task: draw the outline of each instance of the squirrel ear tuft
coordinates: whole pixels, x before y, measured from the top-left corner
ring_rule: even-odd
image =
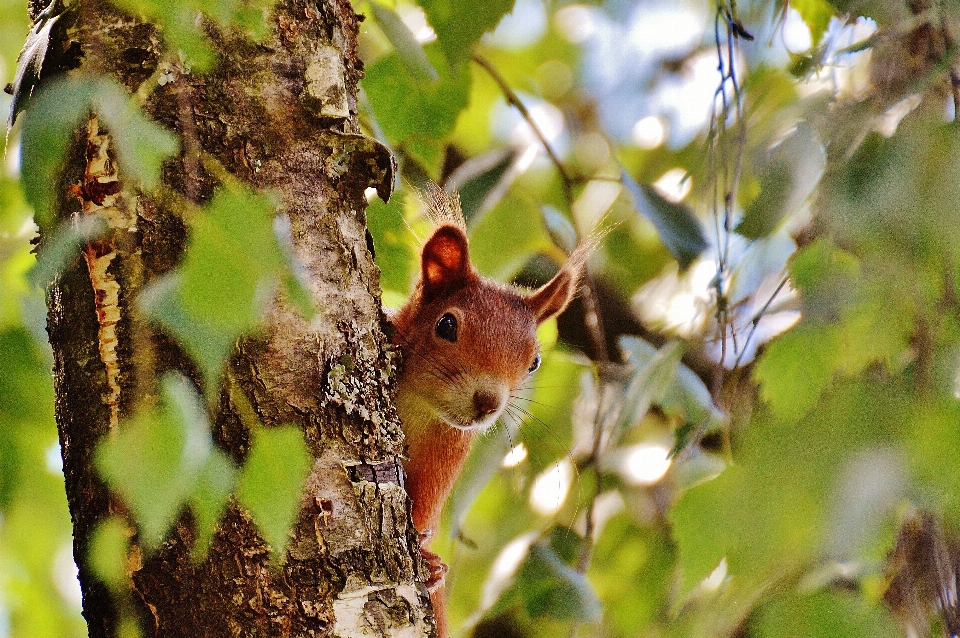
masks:
[[[464,285],[472,275],[468,252],[467,240],[462,230],[452,225],[445,225],[437,228],[422,249],[421,260],[421,278],[425,299],[430,300],[448,293]]]

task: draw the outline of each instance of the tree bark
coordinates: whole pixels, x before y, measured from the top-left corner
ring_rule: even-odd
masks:
[[[428,636],[434,631],[418,545],[402,483],[402,436],[393,402],[396,359],[382,331],[378,276],[365,223],[366,187],[390,195],[394,161],[384,147],[358,133],[355,104],[362,67],[356,54],[357,17],[346,0],[281,0],[272,11],[272,33],[259,45],[240,32],[203,24],[219,55],[215,69],[204,75],[193,74],[165,52],[159,28],[116,11],[106,2],[83,0],[66,12],[58,25],[63,35],[51,54],[61,71],[109,74],[133,92],[163,64],[167,81],[153,90],[144,108],[154,119],[182,136],[182,155],[164,168],[164,184],[197,204],[209,199],[219,178],[204,168],[203,157],[213,157],[236,179],[279,194],[279,215],[289,221],[294,256],[307,276],[319,319],[309,324],[284,301],[274,302],[265,331],[240,343],[230,362],[215,414],[214,442],[238,462],[243,462],[251,436],[241,418],[249,404],[263,425],[299,424],[315,460],[283,565],[271,568],[268,548],[242,507],[232,502],[203,563],[189,558],[194,535],[189,511],[181,517],[167,541],[152,556],[135,548],[128,557],[131,593],[124,598],[97,581],[89,561],[90,534],[100,520],[125,510],[99,478],[91,463],[96,444],[156,394],[159,374],[174,369],[202,384],[196,367],[172,339],[137,314],[137,292],[179,263],[186,243],[187,226],[165,198],[107,185],[119,179],[109,133],[94,115],[80,132],[61,181],[57,218],[64,221],[99,211],[111,228],[71,261],[48,291],[48,329],[55,360],[56,410],[86,618],[91,636],[115,636],[126,615],[136,614],[146,635],[189,636],[304,635],[315,636]],[[49,240],[49,229],[42,229],[40,252]],[[43,7],[30,5],[34,20]]]

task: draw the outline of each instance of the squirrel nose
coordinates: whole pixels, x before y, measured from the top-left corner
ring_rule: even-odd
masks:
[[[480,419],[487,417],[497,412],[501,406],[501,399],[497,394],[482,390],[477,390],[474,394],[473,401],[477,414],[477,418]]]

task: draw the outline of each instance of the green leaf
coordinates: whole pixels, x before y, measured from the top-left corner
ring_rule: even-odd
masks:
[[[90,565],[97,577],[115,591],[121,591],[127,580],[127,554],[130,543],[131,531],[128,525],[118,516],[112,516],[97,524],[92,536],[90,543],[89,557]]]
[[[758,638],[806,638],[812,636],[835,638],[861,638],[865,636],[880,638],[901,636],[902,632],[891,613],[878,601],[853,592],[836,589],[815,591],[811,593],[782,593],[760,608],[753,620],[749,634]]]
[[[425,162],[428,168],[433,167],[442,157],[439,153],[439,142],[446,139],[453,131],[460,112],[467,106],[470,83],[470,75],[466,66],[454,67],[453,71],[437,63],[441,53],[435,44],[426,46],[426,54],[440,71],[439,81],[420,82],[410,74],[397,54],[388,55],[367,67],[363,83],[370,105],[386,136],[391,143]]]
[[[756,366],[753,375],[761,386],[761,396],[781,419],[795,421],[804,415],[814,404],[832,380],[842,357],[842,333],[836,326],[802,323],[770,342]]]
[[[914,391],[910,382],[856,378],[836,382],[804,420],[800,430],[794,422],[761,412],[744,432],[738,446],[738,463],[725,470],[718,478],[689,489],[671,509],[669,515],[679,548],[684,593],[692,589],[726,557],[728,573],[734,577],[733,584],[743,596],[773,579],[799,574],[815,560],[821,560],[831,539],[824,531],[828,521],[836,520],[836,508],[849,506],[843,497],[851,493],[850,472],[861,470],[862,459],[874,458],[879,446],[887,447],[908,417],[908,405]],[[899,503],[899,497],[878,499],[879,513],[861,533],[862,538],[877,537],[877,528]],[[871,478],[871,490],[901,481],[899,469],[892,467],[893,475],[887,475],[879,465],[881,474]],[[861,538],[849,543],[850,548],[864,545]],[[862,488],[852,495],[861,499]],[[843,556],[846,560],[864,557]]]
[[[623,168],[621,174],[622,181],[633,198],[636,210],[653,223],[661,239],[680,264],[681,268],[685,268],[705,250],[707,246],[700,224],[689,207],[683,204],[670,202],[657,193],[651,186],[638,184]]]
[[[451,67],[456,67],[468,59],[477,40],[485,33],[493,30],[504,16],[513,10],[515,0],[423,0],[419,3],[423,8],[431,25],[437,34],[438,40]]]
[[[462,534],[464,522],[472,506],[481,492],[501,469],[501,464],[505,456],[513,446],[517,444],[519,424],[512,421],[502,420],[494,432],[487,436],[479,437],[471,447],[468,459],[453,488],[445,506],[449,514],[450,535],[456,537]]]
[[[677,369],[676,381],[659,403],[665,414],[682,417],[683,421],[675,434],[676,440],[670,456],[677,454],[693,440],[726,424],[730,417],[714,404],[711,393],[699,376],[681,362]]]
[[[68,262],[77,256],[81,247],[107,230],[108,226],[100,215],[85,215],[78,218],[62,222],[48,237],[36,262],[28,274],[28,279],[33,286],[43,289],[52,284]]]
[[[412,282],[413,272],[412,267],[417,256],[405,240],[408,230],[403,219],[403,198],[396,193],[386,205],[379,200],[372,200],[367,209],[367,226],[373,238],[376,262],[381,272],[380,284],[383,289],[405,294],[409,293]]]
[[[682,342],[672,340],[657,350],[641,339],[630,336],[624,336],[618,341],[628,363],[636,368],[623,392],[623,401],[617,420],[617,430],[622,431],[636,425],[650,409],[651,405],[661,402],[674,385],[677,378],[677,373],[684,348]]]
[[[514,151],[507,149],[498,149],[470,159],[459,166],[448,178],[445,183],[445,188],[460,195],[461,207],[469,229],[477,224],[485,213],[497,205],[503,197],[512,178],[508,170],[516,157]]]
[[[272,224],[276,203],[269,197],[237,183],[218,190],[202,215],[198,215],[192,225],[185,258],[181,271],[183,277],[180,290],[183,308],[194,317],[226,331],[235,331],[235,336],[255,324],[275,292],[284,262]]]
[[[790,261],[789,268],[791,283],[801,292],[805,308],[804,313],[807,318],[821,318],[827,320],[833,320],[849,305],[850,297],[849,291],[855,287],[861,275],[860,261],[852,254],[836,247],[826,240],[818,239],[796,252]]]
[[[312,458],[304,442],[301,431],[293,426],[272,427],[254,430],[250,452],[239,476],[237,496],[242,505],[247,508],[266,540],[271,546],[275,559],[282,557],[286,547],[291,529],[299,511],[303,485],[311,467]]]
[[[549,235],[554,244],[569,255],[575,250],[578,243],[577,232],[572,223],[569,219],[554,207],[544,204],[541,208],[541,213]]]
[[[218,382],[227,358],[232,350],[240,331],[224,329],[193,315],[184,308],[180,292],[183,276],[175,270],[155,279],[141,291],[137,299],[140,310],[148,317],[162,325],[177,339],[200,366],[205,380],[206,394],[210,397],[215,396]]]
[[[50,82],[42,87],[35,93],[28,109],[23,113],[21,141],[21,181],[27,201],[33,206],[38,225],[45,229],[50,223],[54,192],[73,132],[89,111],[94,97],[100,88],[100,81],[86,77],[64,77]]]
[[[216,57],[202,29],[198,28],[198,17],[201,13],[222,27],[239,26],[257,40],[264,38],[269,32],[268,19],[274,0],[189,0],[185,2],[174,0],[113,0],[114,4],[134,15],[146,17],[149,21],[159,24],[170,48],[181,52],[187,63],[201,73],[210,69]]]
[[[759,196],[749,205],[735,231],[750,240],[769,235],[789,216],[799,210],[808,200],[818,184],[826,165],[826,154],[813,129],[807,123],[800,123],[790,135],[770,150],[768,158],[760,170],[761,191]]]
[[[21,326],[0,331],[0,417],[0,511],[9,512],[16,492],[31,484],[30,475],[31,469],[42,464],[44,449],[56,440],[53,412],[53,390],[49,363],[27,330]],[[59,485],[62,493],[62,478]]]
[[[827,0],[790,0],[790,7],[797,11],[810,30],[812,43],[815,46],[819,43],[828,26],[830,19],[837,13],[837,9]]]
[[[213,448],[195,487],[190,502],[197,536],[193,550],[194,558],[201,559],[205,556],[217,527],[219,521],[227,507],[228,501],[236,483],[237,470],[231,459],[218,449]]]
[[[471,260],[481,273],[500,281],[510,281],[540,248],[549,245],[536,209],[508,194],[496,207],[482,216],[471,230],[469,235]]]
[[[214,397],[224,363],[238,337],[256,326],[281,285],[287,289],[289,300],[304,310],[313,310],[308,297],[290,262],[292,255],[285,253],[275,232],[273,215],[276,204],[271,197],[231,181],[218,190],[209,204],[193,218],[185,259],[177,270],[156,279],[141,292],[138,301],[145,314],[165,326],[199,363],[204,374],[206,395]]]
[[[436,80],[439,76],[427,57],[421,45],[393,9],[372,1],[370,6],[377,21],[383,31],[394,47],[401,61],[416,81],[421,82]]]
[[[130,99],[121,86],[107,79],[87,76],[69,76],[52,81],[37,92],[23,116],[21,179],[28,202],[35,208],[38,224],[45,228],[49,223],[54,192],[74,131],[91,110],[97,112],[107,125],[125,176],[129,175],[145,188],[153,188],[159,183],[161,162],[176,152],[178,147],[175,137],[160,126],[150,121]]]
[[[121,495],[134,514],[145,546],[151,549],[157,547],[191,495],[205,468],[213,446],[206,411],[191,383],[183,377],[168,374],[162,381],[162,402],[158,409],[139,414],[121,425],[119,431],[105,439],[98,447],[96,453],[97,468],[113,490]]]
[[[596,542],[589,577],[604,604],[604,623],[614,630],[610,635],[631,636],[636,634],[637,628],[654,626],[669,606],[669,600],[676,596],[676,547],[668,532],[668,526],[648,525],[636,521],[631,514],[621,511],[606,522]]]
[[[955,474],[943,469],[957,467],[960,462],[960,437],[957,433],[957,425],[960,421],[960,403],[952,396],[935,399],[926,396],[908,423],[906,435],[911,473],[923,487],[926,497],[945,513],[945,518],[954,530],[960,525],[960,495]]]
[[[533,544],[518,572],[515,586],[522,596],[527,613],[533,618],[553,618],[563,620],[577,620],[585,622],[597,622],[601,617],[601,604],[595,592],[584,575],[576,571],[562,560],[553,546],[540,542]]]
[[[673,536],[678,548],[680,572],[680,592],[683,597],[714,571],[726,556],[732,544],[737,541],[735,531],[728,519],[735,514],[729,510],[731,506],[731,496],[742,479],[743,469],[733,465],[722,472],[719,477],[688,490],[671,507],[669,517],[673,530]]]
[[[161,175],[161,166],[164,160],[178,153],[179,146],[176,136],[146,117],[142,111],[129,97],[124,89],[117,84],[103,82],[95,98],[95,108],[106,124],[113,140],[124,173],[136,179],[142,187],[148,190],[154,189],[159,184]]]

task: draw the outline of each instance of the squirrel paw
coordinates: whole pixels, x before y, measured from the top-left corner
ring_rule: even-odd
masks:
[[[442,587],[444,583],[444,577],[449,567],[442,561],[439,555],[427,549],[421,548],[421,554],[429,566],[430,574],[425,584],[429,592],[433,593]]]
[[[429,569],[429,576],[425,584],[429,592],[433,593],[444,585],[444,577],[448,570],[448,566],[442,561],[439,555],[426,548],[434,534],[433,530],[427,529],[419,533],[418,538],[422,557],[427,562]]]

